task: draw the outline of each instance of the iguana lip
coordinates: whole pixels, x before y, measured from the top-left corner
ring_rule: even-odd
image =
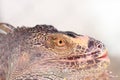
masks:
[[[108,52],[106,51],[104,52],[102,52],[104,53],[97,58],[102,59],[108,58]]]
[[[106,50],[102,55],[97,58],[97,59],[105,61],[110,62],[110,60],[108,56],[108,52]]]
[[[107,56],[107,53],[105,53],[99,57],[97,57],[102,59],[103,58],[107,58],[108,54]]]

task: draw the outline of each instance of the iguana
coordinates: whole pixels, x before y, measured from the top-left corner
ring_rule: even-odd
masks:
[[[26,26],[14,28],[13,26],[5,23],[0,23],[0,29],[7,33],[1,33],[0,36],[0,80],[110,80],[109,77],[108,73],[107,68],[110,62],[110,60],[108,56],[108,52],[106,48],[102,42],[91,37],[83,35],[80,35],[70,31],[60,31],[58,30],[54,27],[50,25],[37,25],[34,27],[24,27]]]

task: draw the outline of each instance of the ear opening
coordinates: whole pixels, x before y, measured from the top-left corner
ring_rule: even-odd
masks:
[[[11,25],[7,23],[0,23],[0,33],[3,34],[7,34],[13,32],[13,30],[16,28]]]

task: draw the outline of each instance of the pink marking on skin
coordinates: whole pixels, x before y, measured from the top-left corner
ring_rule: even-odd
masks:
[[[106,58],[108,56],[106,52],[105,54],[104,54],[98,58]]]
[[[108,56],[108,52],[107,51],[105,52],[100,56],[97,58],[100,60],[104,60],[108,62],[110,62],[110,60]]]

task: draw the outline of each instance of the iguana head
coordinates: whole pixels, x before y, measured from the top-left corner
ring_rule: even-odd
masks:
[[[26,28],[24,27],[15,29],[14,32],[13,32],[7,35],[11,35],[11,41],[9,42],[15,42],[10,46],[11,48],[11,61],[9,69],[9,78],[12,80],[47,80],[51,79],[56,80],[62,80],[62,78],[67,78],[68,80],[72,80],[72,77],[74,80],[78,80],[76,78],[80,79],[82,79],[78,77],[82,77],[92,75],[99,73],[104,72],[109,63],[109,59],[108,57],[107,50],[102,42],[88,36],[80,35],[73,32],[67,31],[59,31],[52,26],[48,25],[38,25],[32,28]]]

